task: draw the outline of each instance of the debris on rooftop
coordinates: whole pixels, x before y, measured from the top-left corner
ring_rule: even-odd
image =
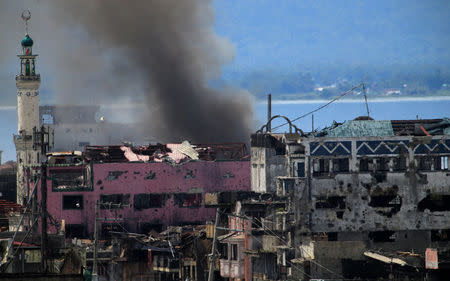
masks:
[[[179,163],[198,160],[203,161],[230,160],[244,160],[249,158],[248,152],[245,144],[241,143],[209,144],[190,144],[187,140],[179,144],[151,144],[147,146],[114,145],[102,146],[85,146],[84,159],[88,162],[103,162],[101,163],[140,161],[147,162],[147,161],[162,162]]]
[[[331,126],[323,129],[313,135],[317,137],[358,137],[371,136],[378,137],[408,135],[421,136],[432,135],[441,135],[450,134],[450,119],[446,118],[440,119],[406,120],[364,120],[359,117],[354,120],[347,121],[343,123],[334,122]]]

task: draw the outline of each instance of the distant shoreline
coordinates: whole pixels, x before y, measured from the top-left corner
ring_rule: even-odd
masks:
[[[378,97],[374,98],[368,98],[368,103],[395,102],[408,102],[431,101],[450,101],[450,96],[433,96],[431,97],[406,97],[386,98],[382,98]],[[300,99],[293,99],[291,100],[272,100],[272,104],[276,105],[291,104],[320,104],[329,102],[331,99],[328,100],[324,99],[310,99],[306,100]],[[342,99],[335,101],[337,103],[363,103],[365,102],[363,97],[360,98]],[[5,111],[12,110],[16,110],[18,106],[0,106],[0,110]],[[101,107],[108,108],[117,108],[122,106],[113,104],[111,105],[101,105]],[[128,104],[125,106],[129,108],[134,106],[139,107],[144,105],[141,104]],[[256,100],[255,104],[265,104],[268,102],[265,100]]]
[[[408,102],[431,101],[450,101],[450,96],[435,96],[433,97],[409,97],[387,98],[368,98],[368,103],[372,103],[375,102],[379,103],[384,102]],[[278,105],[287,104],[311,104],[326,103],[331,101],[331,99],[328,100],[324,99],[311,99],[307,100],[297,99],[291,100],[272,100],[272,104],[280,104]],[[349,99],[341,99],[334,102],[338,103],[364,103],[365,101],[363,97],[356,99],[355,98]],[[268,102],[265,100],[258,100],[256,104],[265,104]]]

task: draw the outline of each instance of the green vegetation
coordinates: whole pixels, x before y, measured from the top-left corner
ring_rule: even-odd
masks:
[[[235,74],[231,82],[250,91],[259,99],[264,99],[267,93],[271,93],[275,99],[281,100],[304,99],[330,99],[350,89],[361,82],[365,83],[370,97],[413,97],[450,96],[450,70],[438,66],[420,65],[395,65],[379,67],[375,67],[368,65],[359,65],[355,66],[323,66],[311,67],[304,71],[287,72],[268,70],[261,70],[240,74]],[[356,98],[360,96],[359,90],[347,96]]]

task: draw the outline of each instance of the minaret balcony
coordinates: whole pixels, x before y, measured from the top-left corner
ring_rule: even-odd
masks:
[[[20,74],[18,76],[17,74],[15,78],[17,82],[17,80],[34,81],[40,81],[40,74],[30,75],[28,76]]]

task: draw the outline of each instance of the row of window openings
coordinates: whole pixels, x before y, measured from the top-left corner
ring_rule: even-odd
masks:
[[[237,260],[239,259],[238,252],[238,244],[233,244],[223,243],[222,245],[221,243],[220,259],[231,260]],[[229,254],[229,248],[230,250],[230,257]]]
[[[407,168],[407,157],[396,157],[392,158],[386,157],[378,157],[376,158],[363,158],[359,159],[359,171],[363,172],[378,171],[405,171]],[[326,158],[321,159],[313,159],[313,175],[316,176],[325,175],[331,172],[349,172],[349,158],[336,158],[332,159]],[[423,156],[415,158],[417,169],[419,170],[448,170],[448,156]],[[297,177],[304,177],[304,163],[297,163]]]
[[[22,60],[21,65],[21,74],[26,76],[35,75],[35,61],[33,60],[25,59],[27,60]]]
[[[135,210],[139,210],[153,208],[163,208],[166,200],[172,195],[168,194],[134,194],[134,202],[133,206]],[[102,209],[113,209],[122,208],[130,204],[130,194],[104,194],[100,196],[100,202],[104,203],[99,207]],[[177,193],[173,194],[175,204],[182,208],[187,208],[192,207],[197,208],[202,206],[202,193]],[[79,210],[83,209],[83,195],[63,195],[63,210]]]

